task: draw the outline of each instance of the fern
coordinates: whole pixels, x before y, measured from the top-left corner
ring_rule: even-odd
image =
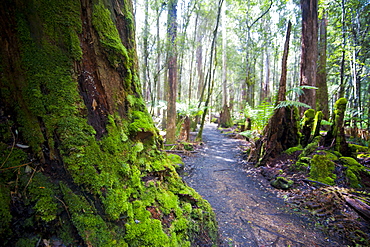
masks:
[[[299,107],[310,108],[312,107],[304,103],[297,101],[293,101],[288,100],[284,101],[280,101],[278,105],[274,108],[277,109],[290,106]]]
[[[303,88],[304,89],[318,89],[317,87],[311,86],[303,85],[301,86],[295,87],[291,89],[290,89],[285,93],[288,95],[292,93],[294,93],[298,95],[296,96],[300,96],[304,94]]]

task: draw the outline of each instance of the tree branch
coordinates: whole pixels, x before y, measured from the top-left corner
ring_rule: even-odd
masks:
[[[273,4],[273,1],[271,0],[270,3],[270,5],[267,10],[258,17],[248,28],[249,29],[258,21],[265,15],[268,13],[271,8]]]

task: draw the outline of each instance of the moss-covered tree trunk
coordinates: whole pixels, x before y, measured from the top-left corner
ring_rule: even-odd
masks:
[[[216,242],[217,228],[214,215],[209,205],[191,188],[185,185],[174,169],[179,156],[169,156],[159,151],[162,142],[142,99],[138,77],[132,5],[130,0],[107,1],[97,0],[57,0],[13,1],[1,1],[0,12],[0,94],[0,217],[0,237],[2,246],[36,246],[57,241],[67,246],[188,246],[192,242],[212,244]]]
[[[326,62],[327,58],[326,54],[327,38],[327,18],[321,18],[319,25],[319,35],[318,56],[317,81],[317,85],[318,89],[316,93],[316,100],[317,110],[322,112],[324,119],[328,120],[329,118],[328,86],[327,87]]]

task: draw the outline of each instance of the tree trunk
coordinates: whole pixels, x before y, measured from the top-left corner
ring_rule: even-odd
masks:
[[[219,0],[218,6],[218,10],[215,29],[214,28],[213,35],[213,40],[212,40],[209,66],[210,66],[209,70],[208,85],[208,91],[207,98],[205,104],[205,108],[203,113],[199,131],[196,138],[199,141],[203,140],[202,139],[202,134],[207,113],[208,104],[209,104],[213,89],[214,83],[214,72],[215,72],[213,68],[213,57],[216,53],[215,48],[218,30],[221,13],[222,5],[224,0]]]
[[[350,151],[348,145],[346,141],[344,130],[344,117],[347,104],[347,100],[345,98],[341,98],[336,101],[334,108],[333,124],[332,125],[326,136],[325,135],[324,143],[326,147],[332,147],[335,151],[339,152],[344,156],[350,156]]]
[[[289,50],[290,35],[291,31],[291,27],[292,25],[290,21],[289,20],[288,24],[286,36],[286,40],[285,40],[283,56],[282,61],[282,69],[280,81],[279,86],[277,101],[276,106],[279,102],[287,100],[286,99],[286,90],[287,70],[287,62]]]
[[[345,95],[345,61],[346,53],[345,55],[346,45],[346,38],[347,40],[346,33],[345,18],[346,14],[345,9],[346,11],[345,4],[345,0],[342,0],[341,2],[342,14],[341,25],[342,23],[342,41],[343,39],[342,48],[341,66],[340,69],[340,86],[338,98],[343,98]]]
[[[233,123],[231,116],[230,108],[228,104],[228,97],[227,76],[227,59],[226,55],[227,45],[226,24],[226,4],[224,4],[222,10],[222,64],[222,106],[223,104],[222,110],[220,114],[220,125],[223,127],[230,127],[234,124]]]
[[[176,139],[176,120],[177,116],[176,109],[177,87],[177,47],[176,43],[177,33],[177,0],[171,0],[168,4],[168,28],[167,32],[168,46],[168,83],[169,87],[167,105],[167,121],[166,142],[170,144],[175,143]]]
[[[144,30],[143,35],[144,33],[143,40],[143,45],[144,59],[142,71],[143,77],[143,97],[145,101],[149,101],[150,90],[151,84],[150,86],[149,77],[149,46],[148,42],[149,36],[149,25],[148,21],[149,15],[149,0],[145,0],[144,4],[145,6],[144,14],[145,18],[144,23]]]
[[[264,130],[262,137],[256,141],[255,148],[249,157],[249,161],[256,163],[258,165],[264,165],[271,159],[275,158],[285,150],[291,147],[297,146],[299,143],[299,121],[298,110],[294,107],[290,106],[276,109]],[[291,23],[289,20],[288,24],[282,62],[282,71],[279,88],[277,103],[285,100],[286,82],[286,75],[287,69],[286,65],[288,56],[291,27]]]
[[[157,18],[156,23],[156,37],[157,45],[156,64],[156,73],[154,79],[155,77],[156,93],[156,99],[157,105],[159,104],[159,100],[161,100],[161,69],[161,52],[160,31],[160,16],[162,11],[158,5],[156,8],[156,14]],[[157,116],[160,116],[161,112],[161,108],[159,106],[157,109]],[[161,118],[165,118],[164,116]]]
[[[316,86],[317,64],[317,38],[318,36],[317,31],[318,16],[317,9],[317,0],[301,0],[302,18],[302,44],[300,85],[303,86]],[[315,89],[303,89],[304,93],[300,97],[301,102],[311,106],[311,108],[316,109],[316,94]],[[302,107],[301,111],[301,115],[303,114],[304,110]]]
[[[319,57],[318,61],[317,76],[317,85],[318,89],[316,93],[317,110],[323,112],[324,119],[329,120],[328,93],[328,89],[326,79],[326,57],[327,35],[327,21],[324,17],[320,22],[319,30],[320,29],[318,53]]]
[[[182,182],[168,156],[160,151],[161,140],[143,101],[138,75],[136,49],[131,1],[104,1],[61,1],[53,0],[32,2],[25,0],[13,1],[2,1],[0,6],[0,48],[1,65],[0,92],[0,192],[1,208],[0,237],[4,246],[39,246],[41,240],[49,241],[51,237],[65,246],[189,246],[196,240],[207,239],[206,243],[216,245],[217,231],[215,217],[209,204]],[[208,217],[198,217],[201,213]]]

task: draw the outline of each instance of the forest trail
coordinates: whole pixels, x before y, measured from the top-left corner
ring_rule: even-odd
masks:
[[[283,200],[273,193],[269,184],[258,174],[249,173],[240,161],[238,147],[246,142],[228,137],[218,132],[216,124],[210,124],[205,126],[203,137],[205,144],[198,154],[184,159],[185,165],[184,180],[207,200],[209,201],[216,214],[219,227],[219,231],[222,241],[221,246],[254,246],[258,247],[265,246],[339,246],[336,242],[328,238],[320,231],[315,229],[305,218],[289,209]]]

